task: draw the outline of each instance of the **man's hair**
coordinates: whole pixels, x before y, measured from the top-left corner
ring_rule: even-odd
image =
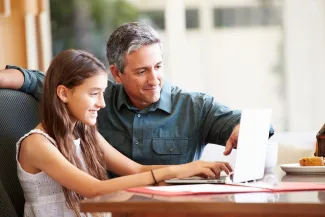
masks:
[[[104,157],[97,140],[96,135],[97,130],[96,126],[89,126],[79,121],[74,126],[68,107],[60,99],[57,94],[57,88],[60,84],[70,89],[81,85],[87,79],[102,73],[107,73],[105,66],[94,56],[87,52],[79,50],[65,50],[54,57],[47,71],[45,79],[41,104],[41,108],[42,124],[47,132],[56,142],[56,147],[69,162],[78,168],[83,170],[80,159],[75,154],[75,150],[72,137],[80,138],[80,143],[88,173],[99,180],[103,180],[107,179],[106,168],[104,161]],[[76,216],[80,217],[78,203],[83,197],[75,192],[62,186],[66,201],[67,206],[74,210]]]
[[[143,46],[158,43],[160,44],[160,39],[158,34],[153,28],[148,25],[140,23],[134,22],[130,22],[132,23],[127,23],[122,25],[115,30],[110,37],[107,43],[106,49],[106,53],[108,61],[110,65],[114,65],[122,74],[125,66],[125,56],[130,53],[139,49]]]

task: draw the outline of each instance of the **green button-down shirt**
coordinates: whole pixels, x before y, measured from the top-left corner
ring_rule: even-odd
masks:
[[[201,156],[203,149],[207,143],[212,143],[224,145],[229,137],[235,125],[239,122],[240,116],[240,111],[233,111],[226,107],[215,102],[213,97],[200,93],[189,93],[165,83],[162,88],[160,100],[147,108],[139,111],[131,105],[125,92],[123,86],[109,82],[108,88],[105,95],[106,107],[99,111],[98,126],[100,132],[105,138],[112,145],[125,155],[142,164],[176,164],[189,162],[197,159]]]
[[[106,107],[99,111],[98,120],[98,127],[99,131],[111,145],[128,157],[141,164],[177,164],[189,162],[199,159],[206,144],[209,143],[224,145],[229,137],[235,125],[239,123],[240,117],[240,111],[230,109],[216,102],[214,98],[208,95],[201,93],[186,92],[175,86],[170,86],[166,81],[162,88],[160,100],[147,108],[139,111],[131,105],[125,92],[123,86],[108,80],[108,85],[105,96]],[[11,66],[6,66],[9,68],[16,68],[24,72],[25,80],[21,91],[33,94],[37,99],[41,95],[41,91],[43,83],[44,75],[38,71],[33,71]],[[269,134],[273,134],[272,128]]]

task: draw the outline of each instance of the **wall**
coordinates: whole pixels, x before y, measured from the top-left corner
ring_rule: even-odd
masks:
[[[285,47],[285,65],[286,79],[285,77],[287,98],[286,105],[286,113],[288,120],[288,128],[292,131],[298,131],[319,130],[325,121],[325,101],[323,95],[325,91],[325,30],[325,2],[322,0],[307,1],[303,0],[286,0],[284,9]]]
[[[7,10],[8,13],[4,16],[0,17],[0,42],[1,46],[0,55],[0,68],[4,68],[6,64],[12,64],[24,67],[45,70],[49,64],[52,55],[51,46],[50,21],[48,2],[48,0],[0,0],[0,13],[4,11],[4,5],[7,4],[9,10]]]

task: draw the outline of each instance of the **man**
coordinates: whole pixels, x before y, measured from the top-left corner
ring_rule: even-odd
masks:
[[[126,156],[142,164],[177,164],[189,162],[198,159],[207,143],[225,145],[224,155],[228,155],[237,144],[240,116],[240,111],[231,110],[225,106],[217,103],[214,98],[203,93],[192,93],[186,92],[177,87],[164,83],[163,74],[163,54],[158,34],[149,26],[138,23],[126,23],[114,31],[107,42],[107,56],[111,71],[116,83],[108,80],[108,87],[105,94],[106,107],[98,112],[98,129],[107,141]],[[40,97],[43,78],[43,74],[37,71],[32,71],[13,66],[7,66],[7,70],[0,72],[0,81],[3,78],[1,87],[7,87],[19,89],[25,92],[33,94],[36,98]],[[270,136],[274,134],[271,127]]]

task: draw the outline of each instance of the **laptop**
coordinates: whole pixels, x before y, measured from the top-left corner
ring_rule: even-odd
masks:
[[[226,176],[222,176],[217,179],[206,179],[198,176],[193,177],[178,179],[177,178],[165,180],[166,183],[171,184],[202,184],[207,183],[212,184],[239,183],[246,182],[263,178],[267,151],[267,147],[269,135],[269,130],[271,121],[272,111],[271,109],[244,109],[242,111],[237,147],[237,151],[235,165],[233,169],[233,174]]]

